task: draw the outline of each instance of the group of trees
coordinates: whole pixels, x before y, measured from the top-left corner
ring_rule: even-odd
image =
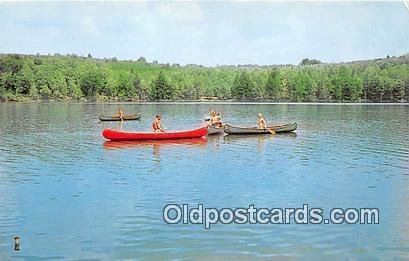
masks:
[[[185,66],[154,63],[148,63],[144,57],[134,61],[119,61],[115,59],[95,60],[92,56],[84,57],[55,55],[51,56],[4,54],[0,57],[0,100],[41,100],[54,99],[59,100],[70,99],[99,100],[103,101],[112,100],[196,100],[202,96],[219,97],[217,99],[287,101],[342,101],[349,102],[374,101],[409,101],[409,55],[374,60],[335,64],[326,64],[314,59],[303,59],[300,65],[219,67],[207,67],[192,65]]]

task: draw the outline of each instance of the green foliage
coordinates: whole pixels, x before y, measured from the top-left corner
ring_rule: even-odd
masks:
[[[137,62],[140,63],[146,64],[147,62],[146,58],[145,57],[142,57],[138,58]]]
[[[367,67],[364,73],[364,80],[363,78],[364,86],[364,99],[367,100],[373,100],[377,98],[378,88],[380,85],[381,87],[381,81],[380,68],[376,66],[369,66],[371,67]]]
[[[305,58],[301,61],[300,65],[312,65],[321,64],[322,62],[316,59],[313,59]]]
[[[118,86],[118,93],[117,95],[122,98],[129,98],[133,97],[136,93],[134,84],[132,76],[130,72],[128,72],[124,71],[119,74],[117,86]]]
[[[163,72],[164,71],[160,71],[156,79],[153,81],[152,86],[151,95],[151,99],[156,101],[161,100],[172,100],[173,95],[173,91],[172,87],[168,82]]]
[[[253,93],[255,89],[255,86],[247,71],[243,70],[235,77],[231,91],[233,97],[239,100],[244,100],[251,99],[253,96],[254,98]]]
[[[313,83],[309,74],[302,70],[298,70],[291,74],[288,80],[288,85],[291,91],[292,95],[290,96],[291,100],[299,102],[306,101],[311,101],[311,97],[309,95],[309,91],[312,87]]]
[[[52,97],[52,93],[50,89],[49,89],[47,85],[45,85],[40,87],[39,94],[41,98],[46,100],[51,98]]]
[[[330,91],[331,95],[334,100],[347,101],[355,101],[361,99],[362,85],[362,81],[357,77],[352,72],[351,68],[345,66],[341,66],[335,70],[331,77],[330,84],[331,88]]]
[[[8,72],[12,73],[16,73],[21,70],[21,69],[23,65],[23,60],[21,56],[13,54],[9,55],[8,55],[1,57],[0,62],[0,73]]]
[[[99,68],[95,66],[91,66],[91,67],[85,69],[80,78],[80,85],[81,89],[85,96],[90,97],[95,97],[96,95],[107,91],[106,86],[107,86],[107,82],[106,77]]]
[[[353,102],[366,101],[370,102],[385,101],[409,101],[409,55],[366,61],[337,64],[326,64],[314,59],[305,59],[297,66],[223,66],[210,68],[197,65],[182,66],[178,65],[160,64],[156,61],[149,63],[143,56],[136,61],[119,61],[115,58],[101,60],[90,57],[79,57],[75,55],[60,55],[48,56],[34,55],[0,54],[0,100],[45,99],[83,99],[120,100],[195,100],[205,96],[221,99],[295,101],[336,101]]]
[[[28,65],[24,65],[16,74],[15,72],[16,90],[16,94],[21,94],[27,96],[30,94],[34,86],[34,74],[30,67]]]
[[[266,98],[276,100],[280,98],[281,94],[281,90],[280,81],[281,81],[280,77],[279,72],[277,69],[273,69],[269,74],[267,81],[265,85]]]

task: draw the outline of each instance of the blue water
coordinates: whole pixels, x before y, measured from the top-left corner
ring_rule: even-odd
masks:
[[[268,123],[282,123],[296,121],[300,124],[295,135],[228,136],[211,137],[204,141],[190,141],[155,143],[149,142],[122,145],[106,143],[100,133],[106,127],[128,130],[149,130],[155,112],[162,112],[164,125],[167,130],[196,127],[200,124],[210,104],[120,104],[128,112],[142,112],[142,121],[126,122],[121,126],[117,123],[99,123],[97,118],[99,114],[112,115],[119,105],[111,104],[0,104],[0,260],[21,257],[25,258],[140,259],[209,259],[334,258],[359,259],[409,258],[409,105],[351,105],[217,104],[213,106],[222,113],[224,121],[236,125],[255,125],[257,112],[263,112]],[[358,224],[282,225],[232,225],[216,224],[206,231],[202,225],[168,225],[163,221],[162,210],[167,203],[198,205],[203,203],[206,207],[231,208],[250,206],[272,208],[301,207],[304,203],[328,211],[332,208],[380,208],[380,225],[362,225]],[[16,234],[21,237],[21,251],[14,251],[13,238]]]

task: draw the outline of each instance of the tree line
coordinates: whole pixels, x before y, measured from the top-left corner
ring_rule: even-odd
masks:
[[[149,64],[143,56],[136,61],[119,61],[115,59],[95,59],[90,55],[86,57],[54,55],[43,56],[37,55],[1,54],[0,59],[0,101],[57,100],[130,101],[195,100],[205,97],[212,97],[221,100],[262,101],[327,102],[396,102],[409,101],[409,54],[396,57],[389,57],[373,60],[334,64],[324,63],[315,59],[303,59],[299,65],[259,66],[255,65],[208,67],[193,65],[181,66],[177,64],[160,64],[155,61]]]

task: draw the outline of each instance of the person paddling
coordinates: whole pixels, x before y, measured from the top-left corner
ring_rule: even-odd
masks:
[[[161,120],[161,116],[158,114],[157,114],[154,119],[153,124],[152,122],[152,127],[155,133],[156,132],[165,132],[162,126]]]
[[[120,107],[117,112],[116,115],[117,113],[117,117],[121,119],[122,122],[123,120],[124,112],[122,108]]]
[[[223,127],[223,124],[221,120],[221,115],[220,113],[216,113],[216,111],[211,120],[211,125],[217,127]]]
[[[206,123],[206,126],[208,126],[212,125],[212,119],[215,112],[213,108],[210,108],[208,113],[208,117],[207,115],[205,119]]]
[[[257,126],[257,128],[262,129],[266,128],[267,126],[266,122],[262,114],[260,112],[258,115]]]
[[[210,109],[209,113],[210,117],[210,118],[207,124],[209,126],[219,127],[223,127],[223,124],[221,120],[221,114],[217,112],[213,109]]]

